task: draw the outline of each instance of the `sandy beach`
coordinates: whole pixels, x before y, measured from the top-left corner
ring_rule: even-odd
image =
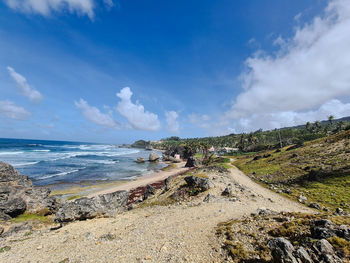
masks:
[[[170,176],[185,172],[186,171],[190,169],[185,167],[185,162],[179,162],[181,163],[176,163],[172,165],[175,166],[168,169],[170,170],[159,170],[149,175],[146,175],[135,179],[135,180],[122,183],[115,186],[108,186],[101,189],[96,189],[92,192],[87,195],[87,197],[92,197],[97,195],[110,193],[122,190],[124,190],[128,191],[132,189],[159,181],[164,180]]]

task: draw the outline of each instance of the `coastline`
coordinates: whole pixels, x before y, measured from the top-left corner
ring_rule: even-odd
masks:
[[[116,181],[89,185],[83,186],[74,186],[62,189],[53,190],[50,195],[59,198],[63,198],[69,200],[73,200],[77,198],[83,197],[87,197],[89,198],[100,195],[114,192],[124,190],[128,191],[154,183],[164,180],[170,176],[171,176],[191,170],[188,168],[184,167],[186,162],[183,161],[179,163],[166,163],[169,164],[165,168],[148,173],[129,181],[127,180]]]
[[[135,179],[136,180],[130,181],[125,181],[118,184],[119,185],[109,187],[109,186],[101,188],[97,191],[95,191],[87,195],[86,197],[90,198],[98,195],[110,193],[122,190],[131,191],[129,190],[135,189],[139,187],[146,186],[147,184],[151,184],[159,181],[164,180],[170,176],[185,172],[186,171],[190,169],[185,167],[184,167],[186,162],[182,162],[172,164],[177,167],[170,168],[169,170],[158,170],[154,172],[149,175],[144,175]]]

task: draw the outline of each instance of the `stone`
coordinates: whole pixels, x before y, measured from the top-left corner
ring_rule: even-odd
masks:
[[[159,160],[160,158],[155,152],[151,152],[149,156],[149,161],[151,162],[155,162]]]
[[[317,255],[319,259],[324,260],[324,262],[331,263],[340,263],[343,261],[335,254],[333,246],[325,239],[320,239],[322,240],[319,240],[313,245],[313,249],[314,251]]]
[[[145,158],[141,157],[138,157],[135,162],[138,163],[142,163],[146,162]]]
[[[203,199],[203,202],[208,202],[208,203],[215,200],[217,198],[214,196],[215,195],[209,194]]]
[[[335,213],[339,215],[345,215],[345,214],[343,209],[338,207],[337,209],[336,207],[336,212]]]
[[[319,204],[317,203],[310,203],[309,206],[311,208],[318,209],[316,210],[321,210],[321,208]]]
[[[298,263],[297,259],[295,258],[293,254],[294,250],[295,250],[293,246],[289,241],[284,238],[280,237],[272,239],[268,243],[268,247],[270,248],[272,257],[273,257],[273,262],[278,263]]]
[[[4,220],[10,219],[11,217],[15,217],[27,211],[31,213],[48,214],[54,213],[58,209],[59,205],[57,201],[54,197],[50,197],[50,189],[42,187],[34,187],[30,179],[29,178],[18,173],[11,165],[1,162],[0,163],[0,218]]]
[[[193,176],[188,176],[184,178],[184,179],[189,187],[195,188],[199,188],[203,191],[205,191],[209,189],[213,186],[209,179],[195,176],[191,175]]]
[[[0,236],[3,234],[4,230],[4,229],[1,225],[0,227]]]
[[[311,258],[307,251],[302,247],[300,247],[294,252],[294,256],[298,259],[303,263],[312,263],[314,262]]]
[[[185,167],[191,168],[192,167],[197,167],[198,165],[196,159],[193,157],[189,157],[187,160],[186,165],[185,163]]]
[[[228,187],[226,187],[222,193],[222,196],[231,196],[232,194],[232,189],[229,185]]]
[[[317,239],[326,239],[331,237],[335,235],[335,233],[333,229],[334,225],[332,222],[326,219],[322,219],[320,220],[315,220],[311,222],[310,229],[311,233],[311,237]]]
[[[57,212],[55,215],[55,222],[64,223],[79,220],[84,220],[93,218],[98,217],[108,217],[113,216],[126,210],[126,206],[129,198],[129,191],[118,191],[116,192],[110,193],[90,198],[85,198],[87,197],[77,199],[72,202],[65,203]]]
[[[298,201],[301,203],[305,203],[307,201],[307,197],[306,197],[302,195],[300,195]]]
[[[335,232],[337,236],[342,238],[350,242],[350,229],[349,227],[345,225],[342,225],[338,227],[339,228],[335,230]]]
[[[143,199],[144,200],[148,199],[148,197],[155,194],[155,188],[152,186],[148,184],[146,187],[146,190],[144,194]]]
[[[27,230],[32,230],[32,226],[25,223],[18,223],[20,224],[16,224],[9,228],[6,232],[2,234],[2,237],[8,237],[18,233],[18,232],[29,231]]]

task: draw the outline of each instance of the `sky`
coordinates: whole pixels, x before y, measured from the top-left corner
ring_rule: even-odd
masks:
[[[171,136],[190,137],[214,136],[296,125],[326,119],[331,114],[337,118],[350,116],[350,0],[182,0],[174,1],[152,0],[0,0],[0,138],[22,138],[114,143],[129,143],[138,139],[155,140]]]

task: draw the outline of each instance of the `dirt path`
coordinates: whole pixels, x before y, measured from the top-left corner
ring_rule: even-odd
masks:
[[[193,201],[169,206],[156,206],[131,210],[120,215],[115,218],[87,220],[89,221],[72,223],[54,232],[46,231],[39,233],[35,232],[28,240],[10,243],[11,250],[0,254],[0,262],[59,262],[67,258],[69,260],[63,262],[203,262],[221,262],[221,250],[215,236],[215,228],[218,223],[252,213],[263,207],[276,211],[300,211],[309,212],[309,209],[268,190],[252,181],[236,168],[232,168],[229,174],[224,175],[212,174],[208,175],[216,186],[208,192],[216,196],[211,202],[202,202],[207,193],[204,193]],[[234,192],[238,200],[221,197],[221,193],[229,183],[234,188]],[[110,234],[110,238],[102,238],[105,234]]]

